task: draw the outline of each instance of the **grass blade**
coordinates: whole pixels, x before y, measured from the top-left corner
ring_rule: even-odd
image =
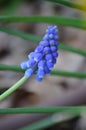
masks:
[[[86,73],[80,72],[82,73],[78,72],[71,72],[58,70],[52,70],[51,75],[62,76],[67,77],[80,78],[86,78]]]
[[[0,31],[5,32],[12,35],[23,38],[23,39],[30,40],[35,42],[39,42],[41,39],[41,38],[35,35],[29,34],[19,31],[14,30],[7,27],[0,26]],[[72,46],[65,45],[61,43],[59,45],[59,49],[62,49],[67,51],[76,53],[86,57],[86,51],[79,49],[71,47]]]
[[[62,43],[60,43],[59,46],[60,49],[71,52],[81,55],[86,57],[86,51],[85,51],[81,49],[75,48],[71,46],[67,45],[65,45]]]
[[[79,78],[86,78],[86,73],[84,72],[85,73],[81,72],[71,72],[58,70],[52,70],[51,73],[51,75],[62,76],[68,77]],[[20,66],[18,66],[6,65],[0,64],[0,70],[12,71],[17,72],[15,71],[19,72],[23,72],[25,71],[21,69]]]
[[[58,24],[59,25],[73,27],[82,29],[86,29],[86,20],[82,19],[70,18],[66,17],[54,16],[0,16],[0,22],[29,22],[33,23],[31,22],[36,23],[45,23],[56,24],[57,25]]]
[[[76,107],[28,107],[24,108],[26,107],[22,108],[6,108],[0,109],[0,114],[21,114],[34,113],[57,113],[65,111],[69,112],[67,111],[72,112],[78,113],[77,112],[82,110],[86,110],[86,107],[84,106],[78,106]]]
[[[22,70],[20,66],[14,65],[15,66],[11,65],[0,64],[0,71],[6,70],[7,71],[22,72],[24,72],[23,68]]]
[[[33,123],[32,124],[19,129],[17,130],[41,130],[45,128],[53,125],[57,123],[58,122],[56,122],[53,120],[53,116],[51,116],[51,117],[43,119],[43,120]]]
[[[66,6],[71,8],[78,9],[82,11],[86,11],[86,6],[83,6],[77,3],[74,3],[70,1],[66,0],[48,0],[46,1],[52,2]]]
[[[26,40],[30,40],[35,42],[39,42],[41,39],[41,38],[32,34],[30,34],[23,32],[17,30],[17,31],[9,28],[7,27],[0,26],[0,31],[7,33],[14,36],[20,37]]]
[[[81,116],[80,115],[80,111],[81,113],[80,109],[77,113],[72,113],[72,116],[70,112],[70,115],[68,117],[64,117],[64,113],[63,112],[63,116],[64,118],[61,117],[60,119],[58,113],[56,113],[47,118],[43,119],[29,125],[19,129],[20,130],[39,130],[43,129],[47,127],[49,127],[53,125],[58,123],[59,125],[59,123],[67,121],[73,118]],[[62,117],[62,114],[60,114],[61,115]],[[68,112],[68,114],[69,114],[69,113]]]

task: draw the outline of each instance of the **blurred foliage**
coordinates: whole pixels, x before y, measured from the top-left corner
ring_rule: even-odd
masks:
[[[21,22],[26,22],[43,23],[49,23],[58,25],[67,26],[75,28],[78,28],[86,30],[86,20],[79,18],[79,19],[63,17],[59,16],[34,16],[26,17],[22,16],[20,17],[16,16],[12,16],[15,14],[15,10],[19,5],[22,2],[37,2],[34,0],[13,0],[0,0],[0,7],[1,11],[0,14],[1,14],[0,18],[0,22]],[[12,108],[0,109],[0,114],[11,114],[28,113],[51,113],[58,112],[58,113],[63,111],[64,112],[66,111],[71,113],[72,111],[75,117],[78,115],[79,116],[83,109],[86,110],[86,108],[84,107],[53,107],[45,108],[33,107],[31,108]],[[12,35],[37,42],[41,41],[40,40],[40,37],[34,36],[36,35],[29,34],[22,32],[14,30],[11,29],[6,27],[0,26],[0,31],[5,32]],[[66,0],[46,0],[48,1],[63,5],[69,7],[82,10],[82,11],[86,11],[86,7],[78,4],[79,3],[74,3],[70,1]],[[37,130],[40,128],[47,127],[56,123],[52,120],[50,119],[52,118],[48,118],[42,121],[39,121],[39,122],[27,127],[22,129],[23,130],[28,129],[29,130],[36,128],[37,128]],[[53,70],[51,74],[53,75],[66,76],[71,77],[86,78],[86,73],[72,72],[66,72],[58,70]],[[62,44],[60,44],[59,47],[61,49],[79,54],[86,57],[86,51],[84,51],[80,49],[75,48]],[[0,70],[9,70],[13,71],[24,72],[19,66],[14,66],[0,65]],[[9,91],[11,92],[10,94],[16,89],[18,89],[19,86],[17,85],[20,85],[25,82],[24,78],[22,78],[23,80],[21,84],[21,80],[16,84],[12,86],[12,89],[9,89],[6,91],[9,92]],[[3,94],[1,95],[0,96],[1,99],[2,95],[6,95],[2,97],[4,97],[7,95],[3,93],[6,90],[4,89],[0,89],[0,94]],[[15,85],[16,88],[14,88]],[[9,90],[13,90],[11,91]],[[9,93],[8,94],[9,96]]]

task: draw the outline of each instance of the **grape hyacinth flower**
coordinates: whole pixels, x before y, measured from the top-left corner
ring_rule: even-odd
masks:
[[[38,81],[42,81],[42,79],[43,79],[45,75],[49,75],[54,66],[54,65],[56,62],[56,60],[58,56],[58,33],[57,26],[48,26],[47,31],[46,29],[46,34],[44,36],[42,40],[36,48],[34,52],[31,52],[28,56],[29,60],[27,61],[22,62],[21,64],[21,68],[24,69],[25,69],[25,75],[27,78],[31,76],[32,76],[33,73],[36,72],[36,80]]]

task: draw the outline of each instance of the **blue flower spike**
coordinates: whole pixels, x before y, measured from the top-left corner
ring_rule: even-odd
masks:
[[[39,44],[34,51],[35,52],[31,52],[28,56],[28,61],[25,61],[21,63],[21,68],[24,69],[25,69],[25,75],[27,78],[33,75],[35,71],[36,73],[36,80],[39,82],[41,82],[45,76],[45,75],[49,75],[50,74],[52,69],[53,69],[54,65],[56,62],[58,55],[58,31],[57,26],[48,26],[47,30],[46,28],[46,33],[43,38],[41,42]]]

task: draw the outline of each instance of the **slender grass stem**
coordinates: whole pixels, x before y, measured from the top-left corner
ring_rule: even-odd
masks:
[[[27,78],[26,77],[22,77],[19,81],[7,90],[5,92],[0,95],[0,102],[6,98],[10,95],[22,85],[27,81]]]
[[[60,43],[59,46],[60,49],[66,51],[72,52],[76,54],[78,54],[82,56],[85,56],[86,58],[86,51],[85,51],[81,49],[75,48],[71,46]]]
[[[78,19],[74,18],[63,17],[57,16],[0,16],[0,22],[24,22],[39,23],[45,23],[56,24],[57,25],[58,24],[59,25],[73,27],[82,29],[86,29],[86,20],[77,18]]]
[[[36,113],[45,113],[43,114],[47,113],[51,114],[51,113],[54,115],[52,115],[49,117],[44,119],[31,124],[32,125],[29,125],[19,129],[20,130],[31,130],[38,129],[36,130],[40,129],[53,125],[56,123],[59,123],[58,116],[59,111],[60,113],[65,112],[70,113],[70,118],[78,116],[80,116],[80,113],[84,110],[86,110],[86,107],[83,106],[73,107],[68,106],[70,107],[46,107],[42,106],[44,107],[34,107],[20,108],[5,108],[1,109],[0,114],[21,114]],[[54,114],[52,113],[56,113],[57,114]]]
[[[77,3],[72,2],[67,0],[45,0],[51,2],[52,2],[66,6],[71,8],[78,9],[82,11],[86,11],[86,5],[84,5],[84,6]]]
[[[39,121],[36,121],[36,122],[22,128],[18,129],[19,130],[41,130],[47,127],[49,127],[55,124],[57,124],[57,122],[53,120],[53,116],[46,118]],[[61,121],[60,120],[60,122],[61,122]]]
[[[0,71],[6,70],[7,71],[22,72],[24,72],[24,70],[20,68],[22,67],[15,65],[10,65],[0,64]]]
[[[70,77],[73,78],[71,77],[76,78],[86,78],[86,73],[80,72],[82,73],[78,72],[71,72],[58,70],[52,70],[51,73],[51,75],[62,76],[66,77]]]
[[[51,73],[51,75],[62,76],[68,77],[81,78],[86,78],[86,73],[84,72],[85,73],[81,72],[71,72],[58,70],[52,70]],[[8,71],[12,71],[17,72],[15,71],[19,72],[23,72],[25,71],[21,69],[20,66],[15,65],[17,66],[10,65],[6,65],[0,64],[0,69],[1,71],[5,70]]]
[[[79,117],[80,115],[80,111],[81,113],[80,109],[78,112],[77,110],[77,113],[72,112],[72,116],[70,112],[70,115],[68,117],[62,118],[59,119],[59,117],[58,113],[56,113],[46,118],[31,124],[22,128],[18,129],[19,130],[38,130],[43,129],[47,127],[49,127],[55,124],[58,124],[69,119],[69,120],[75,117]],[[69,107],[69,109],[70,109],[70,108]],[[64,110],[64,112],[65,112],[65,111]],[[68,114],[69,114],[69,113],[68,112]],[[64,117],[64,114],[63,115]]]
[[[41,107],[37,106],[38,107],[28,107],[24,108],[26,107],[22,108],[6,108],[0,109],[0,114],[23,114],[27,113],[25,114],[30,113],[50,113],[61,112],[65,111],[69,112],[73,112],[78,113],[83,110],[86,110],[86,107],[85,106],[71,107],[43,107],[45,106]]]
[[[6,27],[0,26],[0,31],[5,32],[12,35],[23,38],[24,39],[33,41],[38,43],[41,39],[41,38],[35,35],[29,34],[22,32],[14,30],[11,29]],[[61,43],[59,45],[59,49],[60,49],[71,52],[81,55],[86,57],[86,51],[76,48],[66,45],[65,45]]]
[[[38,42],[42,39],[41,38],[35,35],[26,33],[21,31],[18,31],[17,29],[17,31],[7,27],[0,26],[0,31],[7,33],[14,36],[20,37],[26,40],[35,41],[33,42]]]

